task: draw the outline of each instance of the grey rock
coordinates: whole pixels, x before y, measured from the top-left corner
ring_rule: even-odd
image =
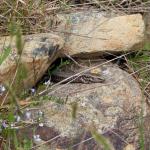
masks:
[[[67,54],[72,55],[76,55],[81,57],[85,56],[82,54],[91,54],[87,56],[89,57],[92,54],[97,56],[98,55],[104,54],[106,52],[112,52],[112,53],[128,51],[133,50],[139,50],[143,45],[145,26],[142,16],[141,14],[125,15],[124,16],[117,14],[108,14],[103,12],[99,12],[91,9],[91,10],[86,11],[81,11],[63,14],[58,15],[58,19],[60,23],[57,26],[56,30],[56,34],[60,33],[60,34],[65,41],[65,45],[64,52]]]
[[[146,33],[145,31],[146,37],[146,43],[147,41],[149,44],[150,39],[150,13],[148,12],[146,13],[145,13],[143,17],[144,17],[145,24],[146,28]]]
[[[67,128],[72,127],[78,130],[80,125],[85,124],[90,125],[94,124],[102,134],[104,127],[106,131],[116,126],[116,122],[121,115],[125,114],[125,111],[129,112],[132,110],[140,110],[142,97],[142,94],[138,84],[133,77],[124,71],[123,71],[116,66],[111,64],[107,65],[102,65],[103,70],[101,73],[105,78],[106,81],[104,83],[82,84],[83,83],[73,84],[61,85],[52,91],[49,95],[53,97],[54,96],[59,97],[65,101],[68,96],[67,104],[63,105],[52,103],[46,104],[43,110],[47,113],[48,121],[50,126],[54,126],[62,132],[67,131]],[[72,122],[71,113],[71,104],[75,102],[78,104],[77,118],[74,126],[71,126]],[[49,115],[53,112],[57,113],[53,116]],[[71,130],[67,133],[71,134]],[[56,122],[59,120],[58,124]]]
[[[36,34],[25,36],[23,38],[24,44],[23,51],[22,53],[20,62],[25,69],[25,71],[27,75],[25,79],[21,82],[19,88],[30,88],[36,84],[43,75],[47,69],[56,58],[58,58],[61,52],[61,48],[63,47],[64,41],[59,36],[49,33],[48,34],[44,33],[45,34]],[[11,41],[10,37],[1,37],[0,40],[0,54],[3,54],[6,48],[10,48],[11,50],[10,54],[7,56],[0,66],[0,84],[6,84],[9,86],[14,78],[17,66],[16,60],[18,59],[16,44],[15,39]],[[23,70],[19,70],[20,72]]]
[[[45,125],[50,128],[54,128],[54,130],[59,132],[62,138],[71,139],[75,139],[82,136],[85,131],[90,131],[94,127],[98,133],[103,135],[107,137],[113,144],[115,149],[118,150],[122,149],[125,145],[124,140],[125,141],[131,143],[136,143],[138,139],[138,129],[136,121],[137,121],[140,115],[142,105],[141,103],[143,99],[141,90],[136,80],[130,75],[126,72],[120,69],[116,66],[111,64],[105,64],[100,67],[104,76],[106,81],[102,83],[84,84],[80,83],[64,84],[54,88],[49,94],[50,98],[53,101],[45,102],[40,109],[44,112]],[[56,100],[57,97],[62,103],[51,102]],[[146,107],[144,107],[144,116],[146,113]],[[76,104],[76,108],[74,111],[74,104]],[[123,137],[124,141],[121,140],[120,137]],[[118,136],[115,135],[118,134]]]

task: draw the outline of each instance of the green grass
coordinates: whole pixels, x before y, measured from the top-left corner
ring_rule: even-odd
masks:
[[[97,142],[99,144],[104,147],[102,148],[105,150],[111,150],[112,149],[107,139],[103,136],[99,134],[98,133],[96,130],[93,130],[91,131],[92,135]]]
[[[143,112],[145,108],[143,107],[145,107],[144,102],[145,104],[145,100],[144,96],[146,91],[148,90],[149,95],[150,93],[149,94],[150,88],[150,86],[148,86],[150,82],[150,43],[146,43],[143,49],[144,50],[141,50],[135,54],[128,57],[127,58],[128,64],[132,70],[132,72],[137,72],[135,71],[140,70],[135,74],[138,81],[143,92],[143,99],[141,103],[141,113],[140,111],[138,122],[136,124],[138,125],[139,131],[139,140],[140,150],[145,150],[145,144],[149,144],[150,146],[150,143],[145,143],[145,136],[144,136],[147,131],[145,130],[144,125],[144,112]],[[150,119],[149,117],[149,121],[150,123]],[[139,69],[143,68],[142,70]]]
[[[136,72],[138,70],[141,68],[145,68],[143,69],[137,73],[136,74],[139,79],[139,81],[143,89],[150,81],[149,75],[150,73],[150,65],[149,67],[150,59],[150,43],[148,43],[146,44],[145,45],[144,49],[139,51],[140,52],[136,52],[136,54],[132,55],[131,55],[128,57],[127,58],[128,63],[132,70]]]
[[[3,63],[10,53],[11,52],[11,48],[9,47],[5,48],[4,49],[0,56],[0,65]]]

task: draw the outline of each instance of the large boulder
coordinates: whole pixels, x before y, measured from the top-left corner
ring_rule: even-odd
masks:
[[[127,143],[132,143],[138,148],[138,126],[137,122],[140,116],[141,109],[143,97],[139,86],[137,82],[131,75],[114,65],[110,64],[105,64],[95,70],[96,71],[100,71],[102,76],[106,79],[104,83],[83,84],[81,83],[64,84],[54,87],[49,94],[49,98],[47,97],[47,102],[45,101],[37,110],[35,109],[28,110],[24,113],[31,113],[30,116],[33,120],[37,118],[37,114],[42,111],[44,118],[44,127],[38,127],[34,133],[39,135],[40,139],[46,141],[50,140],[51,148],[55,148],[66,149],[70,148],[77,149],[82,146],[83,149],[99,149],[101,150],[101,146],[97,145],[91,137],[90,131],[93,127],[97,133],[102,134],[110,140],[112,149],[119,150],[124,148]],[[143,113],[146,113],[145,108]]]
[[[53,34],[47,33],[49,34],[36,34],[25,36],[23,37],[24,45],[23,51],[21,56],[20,63],[24,69],[21,70],[19,67],[18,72],[24,71],[23,74],[24,76],[26,73],[26,76],[21,84],[20,87],[29,88],[35,85],[39,79],[40,79],[47,69],[51,64],[59,55],[62,47],[63,47],[64,41],[58,36]],[[10,37],[1,37],[0,40],[0,52],[1,56],[5,54],[6,49],[11,49],[11,51],[7,57],[5,58],[0,66],[0,84],[2,85],[6,84],[9,86],[15,77],[16,73],[17,64],[16,60],[18,59],[16,44],[15,40],[11,41]]]
[[[94,10],[90,10],[88,11],[82,11],[74,12],[66,14],[62,14],[58,15],[59,24],[57,26],[56,30],[57,35],[59,32],[65,40],[65,52],[70,55],[79,55],[83,57],[83,53],[91,55],[92,54],[98,55],[102,54],[106,52],[121,52],[133,50],[139,50],[142,46],[142,45],[144,38],[145,25],[141,14],[126,15],[110,14],[105,13],[96,11]]]

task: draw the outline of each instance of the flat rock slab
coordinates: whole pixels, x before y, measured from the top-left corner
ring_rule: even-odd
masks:
[[[64,41],[58,36],[53,34],[47,33],[49,34],[38,34],[30,35],[23,37],[24,42],[24,46],[20,62],[25,69],[24,69],[26,73],[23,74],[27,74],[25,79],[23,81],[22,85],[24,88],[28,88],[34,86],[37,82],[40,79],[47,69],[51,64],[59,55],[62,47],[63,47]],[[5,59],[0,66],[0,84],[4,84],[6,83],[9,85],[12,81],[15,75],[17,65],[16,61],[18,58],[16,46],[15,39],[11,41],[9,37],[1,37],[0,40],[0,53],[1,55],[5,53],[4,51],[9,48],[12,49],[10,53]],[[23,70],[17,70],[21,72]]]
[[[113,146],[115,150],[119,150],[125,148],[126,142],[133,143],[136,147],[138,146],[134,144],[138,142],[138,133],[137,120],[139,116],[141,109],[142,93],[138,84],[136,80],[130,75],[113,64],[104,64],[98,69],[102,70],[101,74],[105,77],[105,83],[82,84],[82,83],[63,84],[56,87],[49,93],[49,101],[45,101],[43,105],[38,108],[44,115],[45,125],[41,128],[37,129],[36,133],[38,133],[42,140],[48,140],[58,136],[58,139],[55,139],[52,143],[57,147],[64,148],[69,148],[66,146],[73,145],[79,143],[83,140],[91,137],[90,133],[90,129],[94,127],[99,134],[102,134],[109,139]],[[93,143],[90,144],[91,140],[86,142],[83,145],[89,144],[89,150],[94,148],[96,144],[91,147]],[[58,132],[52,136],[52,133]],[[28,110],[29,113],[33,111]],[[86,133],[85,138],[84,135],[85,131]],[[45,134],[45,128],[47,132]],[[76,145],[74,148],[77,149]],[[99,147],[96,148],[101,150]],[[34,114],[36,114],[34,111],[33,109]]]
[[[62,33],[62,38],[66,39],[65,40],[65,52],[70,55],[77,55],[84,56],[81,54],[85,53],[90,54],[92,53],[98,55],[98,54],[102,54],[106,52],[118,52],[134,50],[138,50],[142,47],[142,43],[144,39],[144,35],[145,27],[143,19],[141,14],[125,15],[124,16],[105,14],[107,13],[99,12],[94,10],[91,10],[87,11],[81,11],[65,14],[59,15],[59,17],[62,23],[59,24],[57,30],[57,34],[58,32]]]

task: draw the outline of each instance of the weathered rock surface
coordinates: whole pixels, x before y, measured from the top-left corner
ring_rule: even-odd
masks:
[[[60,52],[60,50],[63,46],[64,42],[59,36],[55,35],[48,33],[50,34],[38,34],[30,35],[23,37],[24,41],[24,45],[23,52],[21,58],[21,63],[25,68],[25,69],[27,76],[23,81],[23,85],[26,89],[27,88],[34,86],[36,82],[40,79],[52,62],[59,56]],[[0,66],[0,84],[2,84],[7,83],[7,84],[11,83],[16,71],[16,67],[17,65],[16,61],[18,57],[17,52],[15,40],[13,40],[10,44],[10,37],[1,37],[0,40],[0,54],[4,53],[4,50],[10,46],[11,50],[11,52],[8,56],[2,63]]]
[[[62,33],[62,36],[65,40],[65,52],[70,55],[79,55],[83,57],[83,53],[91,54],[92,53],[97,55],[101,54],[105,52],[118,52],[134,50],[138,50],[142,47],[142,43],[144,39],[144,35],[145,27],[144,22],[142,18],[142,15],[138,14],[128,15],[123,16],[104,14],[103,12],[99,12],[92,10],[88,10],[90,11],[80,11],[67,14],[59,15],[58,17],[60,21],[58,26],[56,30],[57,30],[57,33]]]
[[[136,143],[138,139],[138,134],[137,121],[141,109],[142,93],[138,84],[134,78],[130,75],[116,66],[111,64],[104,64],[99,69],[106,80],[105,83],[81,84],[80,83],[64,84],[57,87],[49,94],[51,101],[44,102],[43,106],[40,106],[40,110],[44,113],[45,125],[44,127],[40,127],[36,130],[36,134],[39,134],[42,140],[48,140],[58,136],[51,144],[51,146],[58,147],[61,149],[71,147],[74,149],[78,148],[80,142],[91,138],[90,129],[94,127],[98,133],[102,134],[109,139],[112,144],[115,150],[120,150],[124,148],[127,143],[133,143],[137,147]],[[103,148],[96,144],[92,139],[83,143],[83,149],[86,148],[89,150],[94,149],[102,150]]]
[[[148,11],[147,13],[145,13],[144,17],[146,29],[145,35],[146,33],[146,42],[150,42],[150,13]]]

